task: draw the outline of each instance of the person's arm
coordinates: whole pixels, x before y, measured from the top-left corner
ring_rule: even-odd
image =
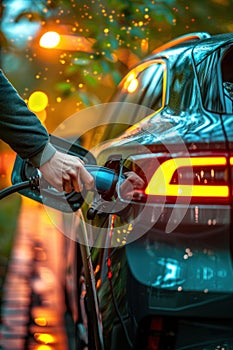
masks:
[[[40,163],[40,155],[48,144],[46,152],[48,159],[55,153],[55,149],[49,143],[49,136],[47,130],[42,125],[40,121],[34,113],[29,110],[26,104],[0,69],[0,136],[2,140],[9,144],[12,149],[23,158],[29,158],[37,167]],[[43,161],[46,161],[45,157]]]
[[[94,185],[92,176],[85,169],[82,161],[77,157],[69,156],[57,151],[49,141],[49,136],[47,131],[41,123],[37,116],[29,110],[26,104],[0,69],[0,138],[5,142],[18,154],[24,159],[29,159],[35,167],[38,167],[47,181],[53,186],[59,190],[65,190],[69,193],[73,188],[77,191],[81,190],[83,182],[89,190]]]

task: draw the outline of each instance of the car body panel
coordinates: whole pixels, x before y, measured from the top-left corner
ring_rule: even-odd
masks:
[[[135,337],[142,320],[156,316],[171,317],[178,320],[183,318],[222,319],[232,319],[233,302],[232,298],[233,284],[232,247],[232,211],[231,200],[226,204],[220,204],[210,199],[205,203],[176,203],[175,209],[173,204],[149,202],[143,203],[131,202],[131,210],[119,218],[115,218],[115,230],[119,232],[118,221],[133,222],[133,228],[128,236],[127,245],[113,248],[111,265],[115,299],[123,318],[131,320],[129,330]],[[131,127],[118,137],[104,143],[96,154],[98,164],[106,166],[114,163],[115,169],[120,168],[125,160],[152,159],[168,153],[173,158],[198,155],[210,157],[218,155],[230,159],[233,142],[232,113],[227,113],[221,86],[222,80],[220,58],[226,54],[233,43],[233,35],[222,36],[191,44],[182,43],[179,47],[169,48],[163,52],[157,52],[153,59],[164,59],[167,65],[166,103],[162,109],[153,112]],[[102,284],[98,291],[103,319],[108,335],[114,329],[113,324],[117,317],[112,304],[107,296],[111,293],[107,276],[106,261],[103,262]],[[171,233],[165,231],[172,214],[179,224],[174,224]],[[117,239],[122,242],[123,236],[118,233]],[[98,254],[98,248],[93,257],[93,264]],[[204,97],[203,85],[208,87]],[[206,64],[205,75],[201,73]],[[212,86],[205,85],[211,80]],[[214,101],[209,101],[211,95]],[[118,93],[118,99],[122,96]]]

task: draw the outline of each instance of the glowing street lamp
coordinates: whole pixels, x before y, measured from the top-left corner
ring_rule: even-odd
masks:
[[[48,98],[46,94],[44,92],[40,91],[34,91],[30,96],[28,102],[28,107],[34,112],[40,112],[46,108],[48,104]]]
[[[54,48],[59,45],[59,44],[61,40],[60,36],[57,32],[53,31],[51,31],[44,33],[41,37],[39,43],[41,47],[46,48]]]
[[[70,35],[60,34],[54,31],[48,31],[42,35],[39,41],[39,45],[44,48],[49,49],[56,49],[61,50],[76,51],[90,53],[94,53],[92,47],[95,42],[95,40],[90,38],[86,38],[81,36]]]

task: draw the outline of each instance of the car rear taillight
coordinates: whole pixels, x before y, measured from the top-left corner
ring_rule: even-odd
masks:
[[[222,204],[229,203],[230,199],[229,165],[233,165],[233,157],[229,158],[225,155],[221,154],[217,155],[207,154],[204,156],[190,155],[186,157],[174,157],[152,156],[152,155],[144,157],[140,156],[131,159],[132,170],[139,174],[144,181],[145,185],[143,189],[134,188],[134,198],[142,198],[142,191],[149,202],[178,203],[186,202],[195,203],[218,203]]]
[[[183,198],[191,197],[190,198],[192,202],[197,201],[209,200],[210,198],[214,198],[224,202],[229,200],[229,189],[227,165],[227,161],[226,157],[193,157],[187,158],[173,158],[165,161],[156,169],[145,190],[145,194],[152,196],[166,196],[167,201],[173,201],[176,197]]]

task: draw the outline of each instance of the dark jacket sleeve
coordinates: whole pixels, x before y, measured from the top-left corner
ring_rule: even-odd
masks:
[[[35,166],[39,166],[43,154],[43,164],[55,153],[55,150],[49,142],[49,136],[47,131],[43,126],[37,116],[29,110],[26,104],[0,69],[0,138],[5,142],[18,154],[23,158],[29,158]]]

